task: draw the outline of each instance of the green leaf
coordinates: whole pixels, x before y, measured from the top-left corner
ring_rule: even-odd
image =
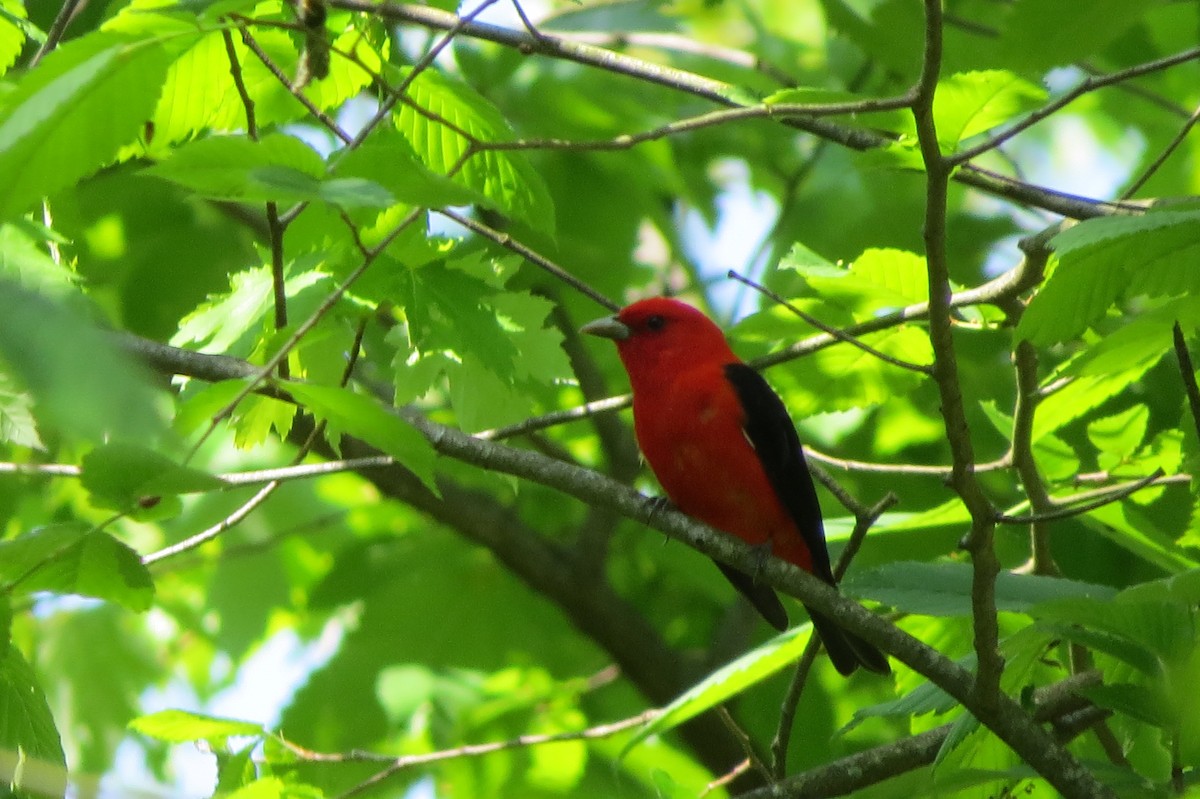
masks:
[[[767,378],[784,392],[788,408],[797,419],[821,413],[859,408],[870,408],[885,404],[895,396],[915,391],[925,379],[916,372],[899,368],[883,361],[873,354],[843,341],[816,353],[811,357],[771,370]],[[910,363],[927,364],[933,360],[928,334],[915,325],[907,325],[859,337],[861,341],[886,354]]]
[[[29,290],[50,298],[61,299],[77,296],[76,275],[50,256],[46,247],[46,240],[53,240],[53,234],[24,220],[13,223],[0,224],[0,279],[9,280]]]
[[[803,624],[792,628],[776,636],[769,641],[717,670],[690,688],[666,706],[659,715],[638,730],[624,747],[625,753],[648,738],[675,728],[695,716],[712,708],[792,664],[800,657],[811,636],[812,630],[811,624]]]
[[[37,449],[44,448],[37,430],[32,411],[32,400],[26,393],[15,390],[6,374],[0,371],[0,442],[6,442],[14,445]]]
[[[1144,647],[1122,636],[1107,631],[1088,629],[1071,623],[1050,621],[1038,623],[1042,630],[1106,654],[1152,677],[1160,677],[1162,673],[1161,665],[1156,657]]]
[[[259,326],[273,305],[272,277],[269,267],[264,266],[232,274],[230,278],[231,290],[223,295],[210,295],[207,301],[185,316],[170,343],[176,346],[200,343],[205,351],[222,353],[232,351],[239,345],[250,351],[249,334]],[[292,299],[306,289],[328,278],[327,274],[314,270],[288,275],[285,280],[285,295]]]
[[[89,528],[81,524],[60,524],[40,528],[0,544],[0,581],[7,590],[16,590],[26,594],[43,591],[87,596],[116,602],[129,609],[140,612],[148,608],[154,594],[153,581],[137,553],[107,533]]]
[[[1047,98],[1045,90],[1012,73],[1000,69],[955,74],[938,82],[934,103],[934,114],[938,136],[944,148],[952,150],[961,142],[991,129],[1037,107]]]
[[[341,177],[367,178],[381,185],[398,201],[409,205],[430,208],[458,206],[487,202],[481,193],[432,170],[423,163],[405,137],[396,131],[380,128],[371,134],[363,144],[343,156],[339,161],[334,157],[336,164],[334,174]]]
[[[246,121],[244,104],[231,78],[229,57],[220,30],[205,31],[169,68],[161,97],[151,117],[154,135],[145,148],[154,156],[168,155],[173,144],[193,138],[201,131],[231,132],[245,130]],[[332,44],[342,52],[353,54],[354,58],[333,58],[329,77],[305,87],[304,94],[319,109],[337,108],[372,82],[372,73],[378,73],[381,63],[377,45],[386,46],[386,42],[372,42],[349,17],[330,10],[328,29],[341,31]],[[234,47],[260,128],[304,118],[309,112],[236,35]],[[297,46],[287,31],[262,28],[255,32],[255,41],[284,74],[294,75],[298,58]],[[280,3],[264,1],[239,12],[248,15],[267,16],[280,14]],[[239,11],[234,4],[226,4],[224,10],[209,8],[209,15]],[[146,15],[146,8],[134,9],[125,17]]]
[[[37,29],[27,20],[23,4],[14,0],[1,0],[0,5],[0,76],[3,76],[16,60],[25,44],[26,36],[32,33],[37,33]]]
[[[1134,504],[1128,501],[1110,503],[1089,511],[1082,519],[1089,527],[1135,555],[1171,574],[1182,572],[1200,566],[1199,562],[1182,550],[1172,537],[1158,527],[1153,518],[1147,516]]]
[[[82,462],[82,485],[104,506],[119,510],[128,510],[145,498],[169,494],[186,494],[220,490],[228,486],[224,481],[203,471],[180,465],[153,451],[128,444],[114,443],[100,446],[85,456]]]
[[[1073,633],[1062,632],[1063,627],[1069,625],[1086,630],[1088,634],[1104,640],[1103,650],[1151,675],[1160,674],[1162,664],[1175,664],[1184,661],[1195,647],[1194,629],[1189,605],[1171,600],[1132,598],[1121,596],[1116,602],[1094,597],[1054,600],[1034,608],[1032,613],[1041,623],[1052,622],[1058,624],[1055,629],[1073,640],[1078,640]]]
[[[286,789],[284,781],[277,777],[263,777],[247,784],[227,795],[225,799],[282,799],[291,795]]]
[[[174,150],[170,157],[145,169],[144,173],[176,183],[204,196],[220,199],[256,201],[275,199],[264,183],[254,181],[250,176],[254,170],[274,167],[294,175],[303,175],[319,180],[324,174],[324,161],[312,148],[295,137],[274,133],[255,141],[244,135],[217,136],[189,143]]]
[[[27,211],[35,202],[87,175],[115,157],[119,148],[133,141],[154,109],[172,54],[161,42],[103,33],[93,33],[65,43],[49,54],[36,68],[22,77],[0,111],[0,174],[4,175],[5,191],[0,194],[0,220]],[[184,42],[174,41],[173,47],[182,47]]]
[[[54,775],[64,791],[66,787],[65,759],[57,729],[44,693],[31,666],[15,647],[6,644],[0,657],[0,757],[19,757],[18,753],[29,759],[27,768],[37,768],[34,773]]]
[[[1110,470],[1120,465],[1129,459],[1141,444],[1145,436],[1149,419],[1149,408],[1143,403],[1132,407],[1123,412],[1092,421],[1087,428],[1088,438],[1099,452],[1098,465],[1103,470]]]
[[[34,399],[34,414],[43,435],[54,432],[96,441],[110,437],[144,439],[151,438],[164,423],[147,372],[117,347],[114,339],[91,325],[80,309],[62,305],[0,279],[0,366]]]
[[[1193,569],[1176,575],[1132,586],[1122,591],[1121,597],[1133,600],[1168,600],[1191,605],[1200,604],[1200,569]]]
[[[1070,0],[1016,0],[1002,35],[1001,53],[1004,60],[1031,71],[1042,71],[1051,67],[1067,65],[1096,54],[1107,44],[1144,17],[1155,4],[1146,0],[1090,0],[1086,4]]]
[[[863,252],[848,269],[819,267],[805,272],[804,279],[819,296],[851,311],[860,319],[877,315],[880,310],[901,308],[926,301],[928,297],[927,275],[924,258],[911,252],[895,249],[873,249]],[[795,262],[790,255],[781,266],[795,267]]]
[[[1116,683],[1081,687],[1077,693],[1098,705],[1161,728],[1168,729],[1177,721],[1177,715],[1170,701],[1161,691],[1149,686],[1144,686],[1125,683]]]
[[[948,527],[960,527],[970,523],[970,515],[962,501],[957,497],[932,508],[912,513],[886,513],[880,519],[873,532],[893,532],[911,530],[929,530]]]
[[[286,438],[293,424],[297,412],[296,405],[270,397],[252,395],[245,398],[238,406],[231,420],[235,430],[235,445],[240,449],[248,449],[264,443],[270,436],[273,430],[280,438]]]
[[[1161,211],[1138,217],[1109,217],[1086,220],[1054,237],[1052,245],[1057,255],[1057,264],[1022,316],[1015,335],[1042,346],[1075,338],[1098,321],[1117,300],[1144,294],[1152,297],[1193,295],[1200,292],[1200,278],[1190,266],[1200,255],[1200,211]]]
[[[1200,319],[1200,296],[1184,296],[1163,301],[1156,307],[1140,309],[1136,316],[1126,317],[1125,324],[1114,330],[1108,331],[1058,370],[1061,375],[1083,376],[1114,375],[1154,365],[1165,354],[1173,349],[1172,328],[1177,321],[1187,330],[1195,328]]]
[[[970,616],[973,569],[966,563],[929,563],[908,561],[893,563],[860,572],[852,572],[843,583],[844,590],[853,596],[878,602],[905,612],[936,616]],[[996,579],[996,606],[999,611],[1028,613],[1033,606],[1055,599],[1085,597],[1104,600],[1116,597],[1116,591],[1108,587],[1058,578],[1001,572]]]
[[[460,427],[470,432],[515,422],[529,414],[533,407],[532,395],[539,387],[574,378],[561,346],[562,334],[552,326],[544,326],[554,304],[526,293],[497,291],[496,274],[506,269],[505,262],[456,259],[448,265],[432,264],[410,271],[411,279],[401,285],[401,301],[408,326],[389,339],[398,346],[394,362],[397,404],[404,403],[424,394],[443,376],[448,380],[450,397]]]
[[[1142,377],[1161,357],[1161,353],[1152,353],[1147,360],[1127,362],[1123,371],[1084,377],[1077,377],[1045,398],[1039,403],[1035,416],[1032,432],[1032,437],[1035,442],[1086,414],[1126,389]]]
[[[913,689],[894,699],[856,709],[851,719],[838,733],[843,735],[870,718],[903,718],[907,719],[928,714],[941,715],[958,706],[958,701],[934,684],[929,682],[922,682]],[[960,666],[973,669],[975,665],[975,655],[971,655],[958,661]]]
[[[258,737],[266,735],[267,731],[259,724],[181,710],[165,710],[136,718],[127,725],[132,731],[162,741],[175,744],[196,741],[205,741],[215,748],[224,749],[230,737],[243,736]]]
[[[480,152],[459,164],[471,143],[458,130],[483,143],[512,141],[512,129],[494,105],[467,85],[427,68],[410,84],[406,100],[395,114],[395,126],[407,138],[413,149],[429,168],[482,195],[490,207],[527,225],[534,230],[552,236],[555,229],[554,205],[544,181],[522,153],[491,150]],[[426,116],[416,109],[432,113],[435,117]],[[450,171],[457,167],[458,171],[451,176]]]
[[[436,453],[428,440],[417,429],[373,399],[356,393],[348,389],[300,383],[288,383],[288,391],[317,417],[328,421],[330,438],[335,440],[343,433],[351,434],[393,457],[417,476],[432,491],[438,491],[434,482],[434,468]]]

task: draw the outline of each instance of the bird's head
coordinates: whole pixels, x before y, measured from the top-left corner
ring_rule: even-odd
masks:
[[[666,298],[652,298],[632,303],[615,315],[596,320],[581,328],[581,332],[612,339],[617,345],[619,354],[636,392],[639,387],[691,367],[714,363],[724,365],[738,360],[730,349],[720,328],[696,308],[677,300]]]

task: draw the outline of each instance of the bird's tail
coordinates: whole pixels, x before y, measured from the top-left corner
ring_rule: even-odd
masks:
[[[775,592],[769,585],[757,581],[749,575],[719,561],[713,560],[734,587],[747,598],[760,614],[777,630],[783,631],[788,628],[788,618],[787,613]]]
[[[873,673],[884,675],[890,674],[891,670],[886,657],[879,649],[856,635],[840,627],[827,617],[809,609],[809,614],[815,629],[838,672],[847,676],[854,672],[859,666]]]

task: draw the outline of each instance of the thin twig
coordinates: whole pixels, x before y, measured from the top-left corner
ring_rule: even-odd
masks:
[[[567,60],[670,88],[729,107],[747,106],[745,91],[738,87],[694,73],[649,62],[625,54],[543,33],[537,38],[525,32],[479,22],[425,5],[357,0],[330,0],[331,7],[374,15],[392,22],[406,22],[497,43],[527,53]],[[953,180],[1018,203],[1044,209],[1070,218],[1083,219],[1112,214],[1139,214],[1145,211],[1146,203],[1114,203],[1088,198],[1033,185],[969,164],[962,164],[953,174]],[[868,150],[891,145],[895,137],[860,128],[836,124],[812,115],[810,106],[779,104],[771,115],[779,115],[781,123],[856,150]],[[897,108],[908,104],[904,97],[875,100]]]
[[[779,780],[786,774],[787,756],[797,708],[810,672],[821,647],[820,637],[813,634],[806,645],[780,707],[780,716],[775,736],[771,745],[772,766],[771,771],[774,780]],[[855,512],[855,526],[833,569],[835,581],[840,582],[865,539],[867,532],[886,511],[897,503],[897,497],[890,492],[870,509],[859,505]]]
[[[1173,338],[1177,359],[1181,372],[1181,376],[1198,436],[1200,436],[1200,388],[1197,384],[1193,362],[1180,324],[1177,320],[1173,327]]]
[[[1050,530],[1042,516],[1052,511],[1054,506],[1037,466],[1032,444],[1034,419],[1038,402],[1037,352],[1027,340],[1021,340],[1017,345],[1013,358],[1016,381],[1016,392],[1011,445],[1012,461],[1032,510],[1030,525],[1031,553],[1031,571],[1035,574],[1055,576],[1059,573],[1050,549]]]
[[[32,69],[38,65],[42,59],[58,45],[70,24],[87,6],[89,0],[65,0],[59,10],[44,40],[29,62],[28,69]]]
[[[292,82],[274,62],[251,34],[246,24],[240,24],[239,29],[243,43],[259,60],[276,79],[282,85],[303,105],[310,115],[344,143],[348,143],[353,139],[336,122],[333,118],[316,106],[299,87],[294,86]],[[253,19],[237,16],[238,20],[247,23],[257,24]]]
[[[1122,195],[1122,199],[1129,199],[1138,192],[1185,140],[1192,129],[1200,119],[1200,106],[1197,106],[1186,120],[1172,140],[1155,159],[1131,184]]]
[[[800,309],[777,293],[763,285],[730,269],[727,276],[746,285],[762,294],[800,318],[808,324],[883,361],[891,365],[927,376],[933,374],[930,366],[907,362],[889,355],[877,349],[858,338],[832,326],[826,324]]]
[[[287,302],[284,271],[283,237],[286,226],[281,225],[277,202],[268,200],[265,205],[268,234],[271,252],[271,271],[275,330],[281,330],[287,327]],[[223,27],[221,31],[233,82],[243,105],[247,126],[247,136],[252,141],[259,141],[259,132],[256,117],[255,104],[245,84],[239,58],[229,28]],[[278,374],[281,379],[287,379],[291,373],[286,359],[279,363]],[[243,39],[248,38],[248,33],[243,29]]]
[[[519,255],[530,263],[540,268],[596,302],[611,311],[618,311],[620,306],[580,279],[506,233],[498,231],[483,223],[448,209],[435,209],[437,213]]]
[[[1169,56],[1101,76],[1090,76],[1053,101],[1041,107],[1010,127],[973,147],[960,151],[948,159],[952,165],[959,165],[995,148],[1086,94],[1117,83],[1165,69],[1200,58],[1200,46]]]
[[[279,486],[281,482],[273,481],[263,486],[246,502],[218,523],[184,540],[146,555],[142,559],[143,565],[148,566],[163,560],[196,548],[216,538],[240,522],[270,497]]]
[[[481,744],[473,744],[434,752],[394,757],[358,752],[346,754],[327,754],[310,751],[286,741],[281,742],[303,761],[333,763],[390,761],[391,765],[339,795],[336,799],[348,799],[361,794],[405,770],[448,760],[480,757],[497,752],[563,742],[603,739],[648,722],[658,715],[660,711],[653,709],[633,717],[609,724],[595,726],[582,731],[539,735],[527,735],[504,741]]]
[[[948,191],[952,165],[941,152],[933,108],[942,59],[943,33],[941,0],[925,0],[925,38],[922,65],[913,111],[919,146],[926,173],[924,237],[929,289],[929,335],[935,361],[934,374],[941,402],[941,409],[953,462],[951,483],[972,516],[967,542],[973,564],[972,611],[977,669],[973,691],[978,701],[991,707],[1003,696],[999,685],[1004,663],[998,647],[999,633],[995,600],[995,580],[1000,568],[994,546],[995,511],[973,473],[974,453],[960,382],[949,304],[951,293],[946,237]]]
[[[1152,474],[1119,489],[1108,491],[1098,498],[1085,502],[1063,506],[1063,500],[1056,501],[1056,509],[1019,517],[998,513],[994,516],[997,524],[1038,524],[1051,521],[1056,521],[1085,514],[1109,504],[1120,501],[1143,489],[1156,483],[1164,474],[1161,468]]]
[[[716,708],[717,715],[728,730],[741,747],[746,756],[746,762],[768,782],[772,778],[766,765],[755,750],[751,739],[747,732],[740,726],[729,711],[723,704]],[[735,768],[733,774],[741,773],[742,769]]]

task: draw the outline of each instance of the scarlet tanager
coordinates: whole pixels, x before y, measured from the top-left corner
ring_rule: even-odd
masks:
[[[674,299],[654,298],[633,303],[614,316],[584,325],[582,332],[613,339],[632,386],[635,431],[639,446],[670,500],[681,511],[795,565],[834,585],[817,495],[794,427],[782,401],[765,380],[733,353],[720,329],[697,309]],[[858,666],[883,675],[891,672],[885,656],[873,646],[810,609],[813,624],[838,672],[849,676]],[[720,569],[771,625],[783,631],[788,625],[788,616],[775,592],[746,573],[718,562]]]

